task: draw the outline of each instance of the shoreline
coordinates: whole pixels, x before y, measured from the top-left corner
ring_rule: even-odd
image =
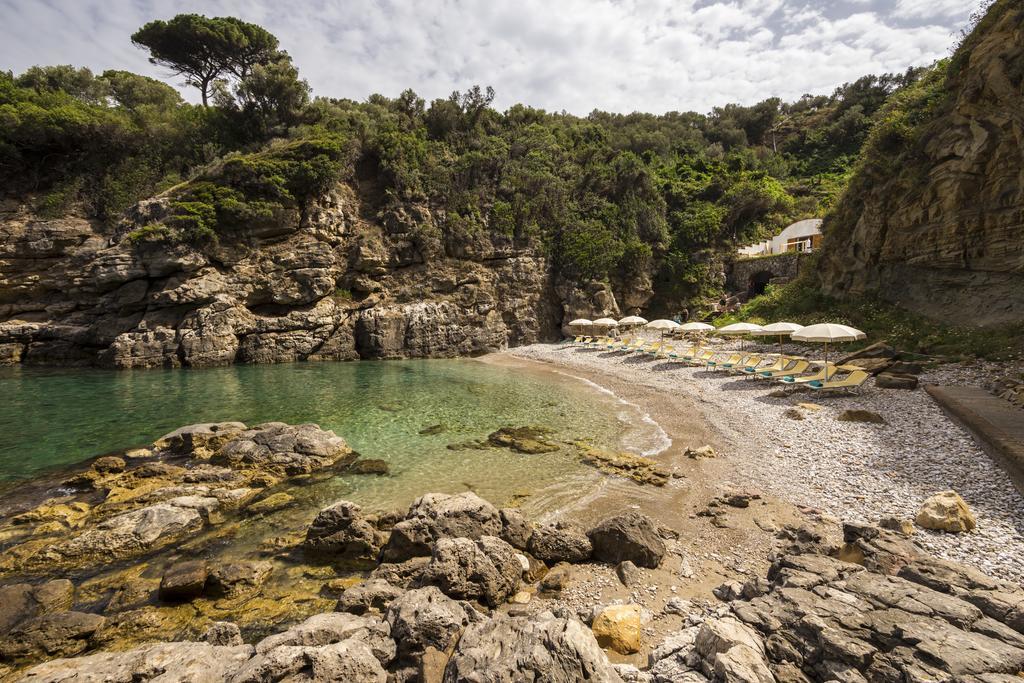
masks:
[[[679,467],[681,447],[710,444],[725,456],[715,460],[715,466],[684,470],[693,487],[706,491],[728,485],[733,478],[744,481],[793,506],[820,511],[825,516],[846,521],[874,523],[887,516],[912,520],[924,498],[943,490],[954,488],[965,498],[978,519],[978,529],[962,535],[916,529],[913,539],[940,557],[969,564],[989,574],[1020,583],[1024,580],[1024,503],[1006,472],[991,460],[965,429],[951,420],[922,389],[904,391],[869,388],[860,396],[826,398],[799,393],[786,398],[770,398],[771,384],[656,359],[549,344],[535,344],[486,357],[485,362],[504,362],[503,357],[545,365],[557,372],[570,372],[609,389],[649,413],[671,436],[674,445],[654,459]],[[970,382],[971,369],[944,365],[921,376],[924,382]],[[885,425],[836,421],[841,410],[863,408],[885,415]],[[787,419],[783,414],[791,408],[800,412],[803,419]],[[818,409],[797,408],[797,404],[821,401]]]

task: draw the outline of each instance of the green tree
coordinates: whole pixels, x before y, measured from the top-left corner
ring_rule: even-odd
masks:
[[[180,14],[169,20],[158,20],[147,23],[132,35],[132,43],[149,50],[151,63],[168,68],[178,75],[184,76],[186,83],[200,89],[203,105],[207,107],[216,81],[232,76],[236,79],[245,79],[256,65],[269,64],[279,58],[277,38],[263,28],[232,17],[207,17],[195,14]]]

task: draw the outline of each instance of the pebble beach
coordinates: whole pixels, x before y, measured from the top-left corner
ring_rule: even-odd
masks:
[[[823,396],[802,391],[785,397],[768,396],[779,387],[777,383],[697,368],[663,358],[563,345],[538,344],[510,350],[511,356],[544,362],[570,372],[575,370],[599,381],[601,376],[647,388],[648,400],[655,401],[659,395],[687,395],[698,416],[727,446],[719,456],[727,458],[746,484],[799,506],[813,508],[845,522],[876,523],[887,516],[912,521],[926,498],[952,488],[966,500],[977,520],[977,528],[968,533],[955,534],[918,529],[913,538],[931,553],[976,567],[985,573],[1018,583],[1024,582],[1024,500],[1007,475],[980,447],[969,432],[949,418],[923,389],[901,390],[876,388],[870,379],[860,394]],[[983,365],[948,364],[925,370],[920,379],[923,384],[981,384],[991,369]],[[838,421],[837,417],[847,409],[869,410],[885,417],[882,424]],[[715,347],[724,351],[738,347],[728,343]]]

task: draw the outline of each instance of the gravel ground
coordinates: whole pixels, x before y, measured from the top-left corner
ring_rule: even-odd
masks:
[[[795,504],[809,506],[845,521],[872,522],[889,515],[912,520],[925,498],[941,490],[954,489],[970,504],[979,526],[968,534],[949,534],[919,530],[914,539],[930,551],[942,557],[972,565],[989,574],[1024,584],[1024,500],[1004,473],[960,426],[953,422],[921,388],[913,391],[877,389],[870,380],[861,395],[829,397],[799,393],[781,399],[767,396],[778,384],[698,369],[664,360],[573,347],[539,344],[511,350],[511,355],[602,373],[669,392],[685,392],[694,399],[705,419],[719,431],[731,446],[730,456],[740,473],[750,478],[750,483]],[[948,364],[925,372],[921,383],[981,385],[1000,371],[997,364]],[[835,418],[847,408],[867,409],[883,415],[887,424],[841,422]],[[788,409],[799,411],[804,420],[786,417]],[[819,408],[799,408],[800,402],[815,402]],[[732,343],[719,346],[723,351],[734,347]]]

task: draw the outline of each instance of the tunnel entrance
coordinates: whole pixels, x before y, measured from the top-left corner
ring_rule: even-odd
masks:
[[[747,295],[748,299],[764,294],[767,286],[774,276],[770,271],[765,270],[754,273],[749,279]]]

